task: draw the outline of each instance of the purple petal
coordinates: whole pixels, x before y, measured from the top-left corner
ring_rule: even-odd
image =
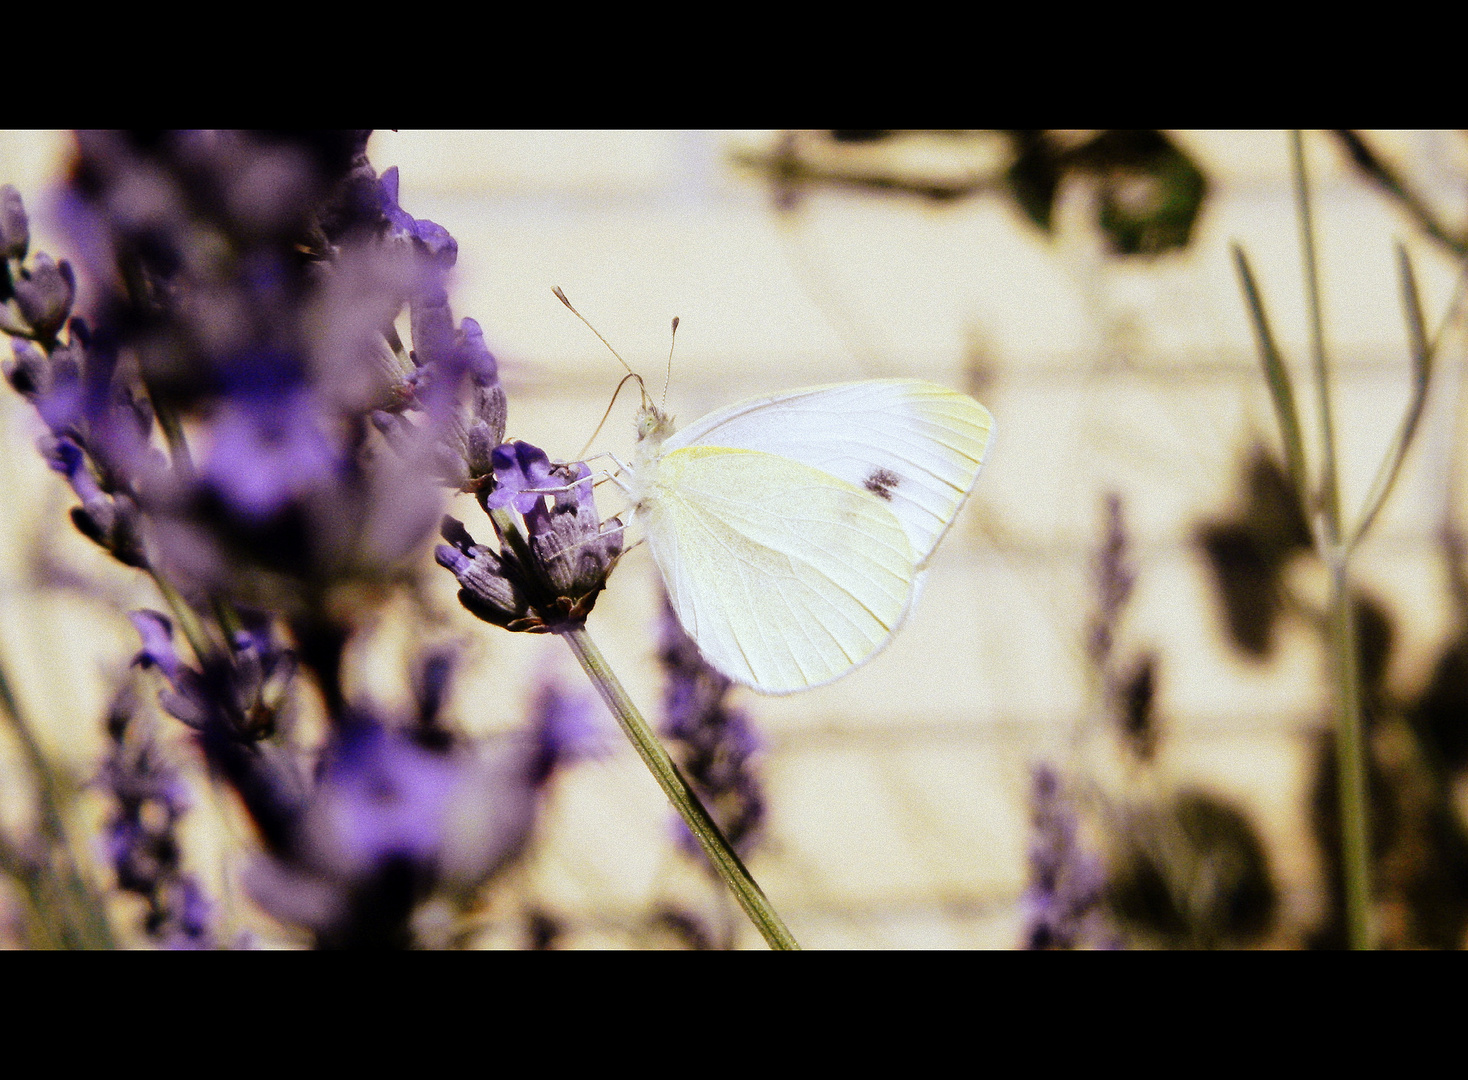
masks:
[[[182,665],[172,643],[170,620],[159,612],[147,609],[129,613],[129,618],[142,639],[143,647],[134,661],[145,667],[151,664],[157,666],[174,685],[178,685]]]

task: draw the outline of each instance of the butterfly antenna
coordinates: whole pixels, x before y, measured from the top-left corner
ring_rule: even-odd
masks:
[[[553,294],[595,334],[612,353],[629,373],[633,373],[631,366],[620,356],[603,335],[573,306],[560,287],[556,285],[553,289]],[[643,396],[645,401],[645,388]]]
[[[672,329],[667,371],[660,408],[665,411],[666,405],[666,398],[671,378],[671,371],[673,350],[676,340],[676,332],[680,322],[679,317],[674,316],[672,320]]]
[[[637,379],[641,387],[642,381],[640,376],[634,372],[629,372],[619,383],[603,416],[579,454],[577,460],[583,460],[585,455],[609,417],[621,390],[629,380]],[[644,388],[643,393],[644,400],[646,396]]]

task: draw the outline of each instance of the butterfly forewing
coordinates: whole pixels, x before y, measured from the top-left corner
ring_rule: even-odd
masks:
[[[818,469],[874,495],[891,510],[908,537],[917,565],[924,564],[974,485],[992,436],[992,418],[986,409],[972,398],[920,380],[890,379],[818,387],[749,400],[715,412],[673,435],[665,444],[665,452],[694,446],[739,448],[766,452]]]
[[[906,530],[888,504],[866,489],[794,458],[750,449],[694,446],[663,453],[647,501],[647,536],[680,620],[713,666],[734,679],[770,693],[788,693],[829,682],[877,653],[907,614],[917,562]]]

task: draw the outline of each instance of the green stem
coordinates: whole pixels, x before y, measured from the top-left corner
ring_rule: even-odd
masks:
[[[1337,688],[1336,752],[1343,860],[1346,924],[1350,948],[1360,950],[1372,949],[1375,938],[1371,902],[1367,761],[1360,696],[1355,607],[1351,593],[1346,551],[1334,548],[1330,562],[1329,628]]]
[[[772,949],[797,950],[799,946],[667,752],[616,677],[581,624],[559,631],[682,819],[708,855],[715,873],[726,883]],[[527,573],[535,573],[536,560],[513,515],[504,509],[486,508],[502,541]]]
[[[44,923],[49,907],[59,908],[60,940],[63,947],[87,949],[111,949],[115,946],[102,901],[86,880],[77,864],[63,814],[64,799],[60,784],[13,692],[4,668],[0,664],[0,711],[7,716],[20,744],[23,755],[37,782],[41,833],[47,839],[47,850],[39,870],[44,880],[26,883],[33,898],[43,898],[35,915]]]
[[[1327,544],[1334,545],[1339,541],[1341,520],[1334,431],[1323,328],[1323,306],[1321,300],[1309,189],[1301,130],[1292,130],[1291,137],[1297,207],[1300,225],[1310,327],[1311,350],[1317,387],[1317,405],[1322,444],[1321,506],[1324,516],[1324,531]]]
[[[1433,355],[1436,342],[1428,340],[1419,294],[1409,258],[1403,246],[1396,247],[1413,362],[1413,379],[1412,396],[1398,431],[1383,460],[1366,499],[1359,524],[1348,535],[1348,550],[1353,549],[1365,536],[1392,490],[1423,413],[1432,373]]]
[[[203,663],[213,652],[207,632],[197,615],[182,594],[159,572],[149,572],[178,624],[180,631],[188,642],[199,662]]]
[[[713,866],[773,950],[796,950],[800,947],[696,795],[610,668],[583,626],[576,626],[561,633],[655,778],[709,858]]]
[[[1249,309],[1267,385],[1270,391],[1279,426],[1287,469],[1302,507],[1309,508],[1311,501],[1303,438],[1292,383],[1281,352],[1275,340],[1259,289],[1243,249],[1236,242],[1232,248],[1237,270]]]
[[[1372,949],[1370,834],[1366,754],[1356,649],[1355,610],[1349,587],[1348,550],[1342,543],[1342,520],[1316,251],[1302,133],[1291,131],[1291,146],[1306,284],[1322,446],[1321,507],[1323,521],[1321,553],[1330,573],[1329,631],[1335,692],[1339,806],[1348,941],[1353,949]]]

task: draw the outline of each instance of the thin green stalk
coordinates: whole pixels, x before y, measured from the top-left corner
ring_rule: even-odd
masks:
[[[1399,429],[1378,471],[1364,505],[1360,522],[1347,537],[1347,550],[1353,550],[1371,526],[1393,487],[1423,412],[1431,377],[1436,340],[1429,341],[1415,277],[1406,249],[1398,243],[1397,250],[1404,305],[1411,343],[1413,366],[1412,397]]]
[[[209,637],[203,624],[182,594],[158,572],[149,572],[177,622],[180,630],[201,663],[212,654]]]
[[[1329,632],[1335,679],[1339,694],[1336,750],[1347,933],[1351,948],[1359,950],[1374,948],[1375,935],[1372,919],[1366,745],[1362,726],[1355,610],[1351,595],[1346,552],[1337,548],[1330,565]]]
[[[1331,545],[1339,543],[1341,519],[1334,430],[1323,328],[1323,305],[1321,301],[1308,178],[1304,156],[1302,131],[1291,130],[1291,146],[1294,168],[1296,201],[1300,225],[1313,365],[1317,386],[1317,405],[1322,444],[1321,506],[1326,542]]]
[[[1267,385],[1270,391],[1280,430],[1287,470],[1302,507],[1310,507],[1311,500],[1300,421],[1291,379],[1273,334],[1259,289],[1245,254],[1237,243],[1232,248],[1237,269],[1249,308]]]
[[[50,909],[59,908],[61,917],[60,940],[64,947],[87,949],[112,949],[115,945],[105,914],[103,902],[86,880],[76,862],[63,813],[64,798],[55,774],[14,694],[3,665],[0,663],[0,710],[8,718],[20,744],[23,755],[37,782],[41,832],[47,842],[47,850],[41,872],[48,881],[26,883],[34,898],[45,898],[54,891],[54,905],[42,901],[37,916],[43,920]]]
[[[800,947],[784,924],[631,699],[582,625],[560,631],[622,728],[689,829],[708,855],[715,873],[722,878],[772,949],[796,951]],[[523,567],[534,567],[535,559],[524,536],[508,510],[486,508],[500,536]]]
[[[1350,587],[1348,550],[1342,543],[1342,519],[1316,251],[1302,133],[1295,129],[1290,135],[1309,313],[1322,447],[1321,508],[1323,520],[1323,558],[1330,572],[1328,615],[1336,705],[1338,780],[1347,934],[1352,949],[1371,949],[1374,941],[1371,907],[1370,829],[1365,748],[1355,636],[1355,610]]]
[[[608,665],[582,625],[561,633],[668,798],[705,851],[718,875],[722,878],[772,949],[795,950],[800,947],[698,798]]]

